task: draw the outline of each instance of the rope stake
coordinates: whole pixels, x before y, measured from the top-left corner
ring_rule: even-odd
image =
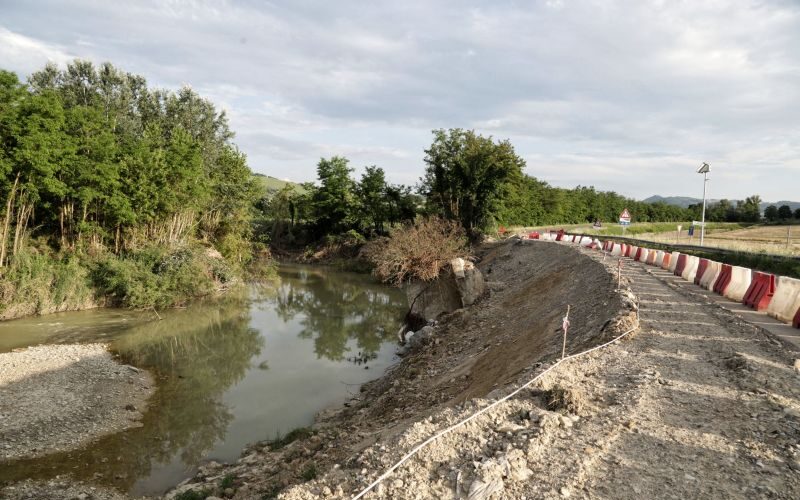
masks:
[[[569,316],[571,305],[568,305],[566,314],[562,320],[563,339],[562,350],[562,357],[561,355],[562,361],[565,357],[567,333],[570,325]]]

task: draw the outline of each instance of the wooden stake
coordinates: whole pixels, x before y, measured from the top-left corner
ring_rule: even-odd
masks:
[[[563,334],[562,355],[562,359],[564,359],[565,355],[566,343],[567,333],[569,325],[569,315],[571,306],[568,305],[566,314],[563,320],[562,325]]]

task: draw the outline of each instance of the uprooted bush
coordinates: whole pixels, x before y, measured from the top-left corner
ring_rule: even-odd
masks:
[[[374,274],[383,281],[399,286],[409,281],[415,280],[430,281],[436,278],[442,269],[450,260],[460,257],[468,257],[470,253],[467,239],[463,228],[456,222],[434,217],[417,219],[414,224],[393,230],[389,237],[369,243],[363,254],[374,264]]]

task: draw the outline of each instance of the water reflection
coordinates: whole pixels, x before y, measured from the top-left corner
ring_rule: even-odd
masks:
[[[88,449],[20,462],[2,468],[0,480],[19,479],[36,475],[71,472],[83,479],[96,479],[129,491],[137,479],[150,475],[154,464],[169,462],[178,455],[183,464],[190,467],[198,463],[216,442],[224,438],[233,415],[221,397],[229,387],[242,379],[250,366],[250,359],[259,354],[264,344],[257,329],[251,328],[247,305],[240,300],[227,300],[222,303],[173,312],[160,321],[152,321],[135,326],[112,343],[112,347],[127,363],[153,369],[158,379],[156,391],[144,416],[141,427],[103,438]]]
[[[283,321],[289,321],[300,315],[303,328],[299,333],[300,338],[313,339],[315,352],[318,357],[338,361],[347,360],[360,365],[373,358],[382,343],[391,340],[393,333],[397,328],[398,318],[397,312],[405,307],[406,299],[401,293],[389,293],[386,287],[374,283],[368,284],[349,273],[341,273],[338,280],[327,279],[323,272],[300,267],[285,269],[282,275],[282,283],[274,297],[275,308]],[[359,353],[349,357],[344,356],[350,351],[347,346],[350,339],[354,339]]]
[[[0,465],[0,482],[68,473],[137,494],[160,493],[192,474],[195,467],[205,459],[234,460],[245,445],[309,423],[318,410],[347,396],[347,386],[376,376],[393,361],[392,337],[406,306],[404,294],[384,287],[363,276],[294,266],[280,270],[281,282],[266,293],[192,305],[189,309],[162,312],[163,321],[154,320],[152,314],[116,312],[115,321],[103,311],[59,315],[60,326],[45,334],[30,320],[0,324],[0,346],[11,334],[17,347],[21,337],[29,336],[31,344],[42,342],[108,341],[125,362],[151,369],[157,376],[157,389],[140,427],[100,439],[86,449]],[[93,313],[100,318],[97,325],[89,321]],[[358,366],[368,361],[372,372]]]

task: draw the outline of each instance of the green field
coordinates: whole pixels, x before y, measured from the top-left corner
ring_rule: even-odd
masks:
[[[259,182],[266,192],[267,196],[271,196],[287,186],[292,186],[296,192],[301,193],[305,192],[305,189],[300,184],[276,178],[271,176],[260,174],[254,174],[255,179]]]

